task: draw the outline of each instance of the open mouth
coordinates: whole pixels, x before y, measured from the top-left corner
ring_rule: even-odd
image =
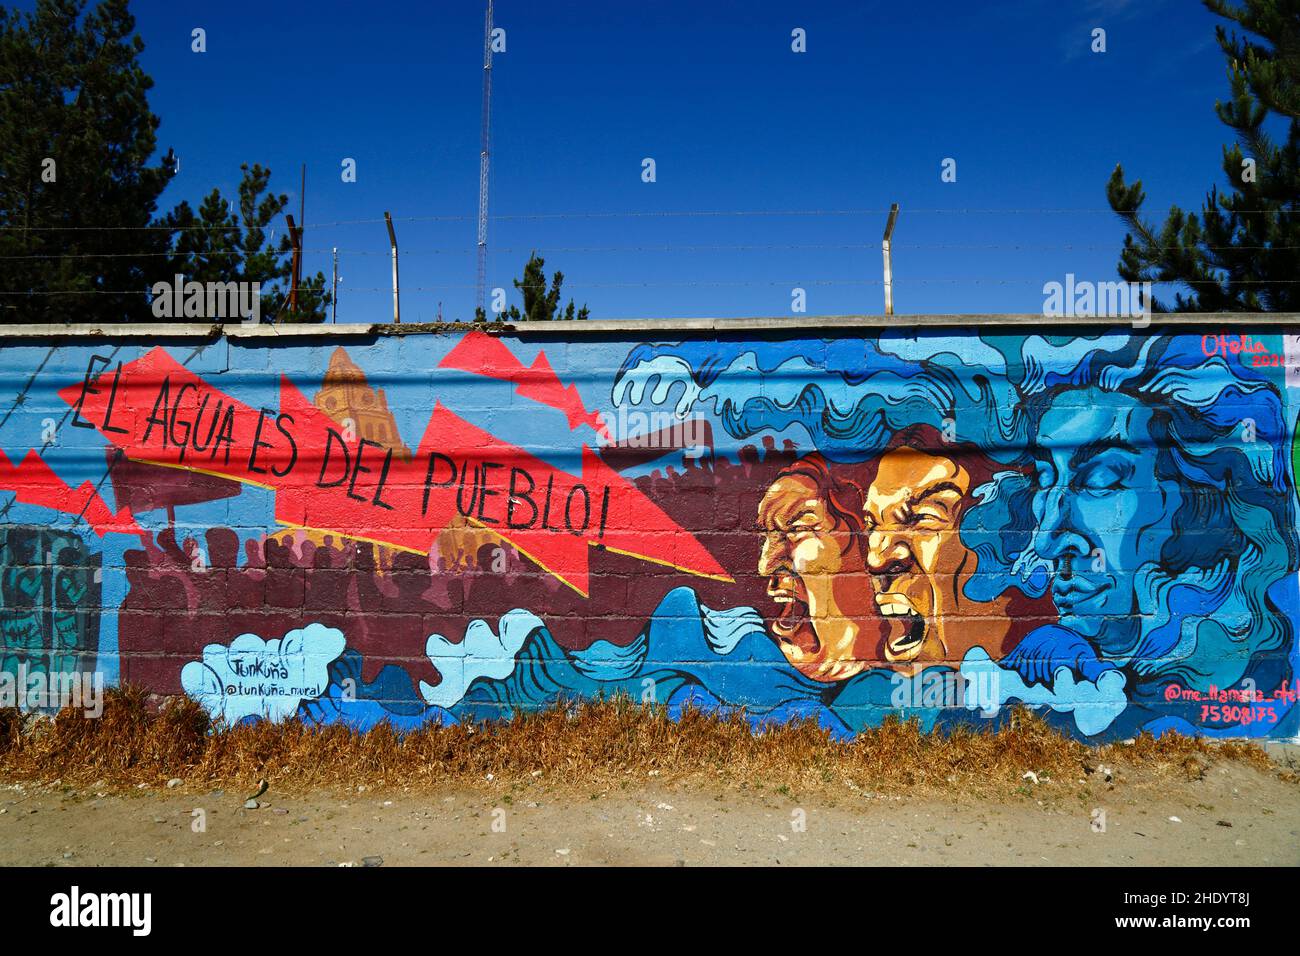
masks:
[[[924,644],[926,635],[926,620],[911,604],[906,598],[895,594],[880,594],[876,599],[881,615],[891,626],[891,636],[887,637],[884,645],[886,661],[894,662],[911,660],[918,656]]]
[[[772,631],[779,640],[796,646],[806,653],[815,652],[820,645],[810,620],[809,608],[802,584],[796,577],[773,576],[766,591],[779,609],[771,624]]]

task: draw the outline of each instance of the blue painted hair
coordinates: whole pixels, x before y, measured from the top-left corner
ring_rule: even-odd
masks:
[[[1295,641],[1294,625],[1279,604],[1281,592],[1293,586],[1300,546],[1295,525],[1295,494],[1285,414],[1279,389],[1262,374],[1231,357],[1207,353],[1197,335],[1134,337],[1118,334],[1101,337],[1081,351],[1076,341],[1061,347],[1037,337],[1025,340],[1020,351],[1025,375],[1019,383],[1032,444],[1043,409],[1062,391],[1089,388],[1129,395],[1151,408],[1150,440],[1157,448],[1156,478],[1177,481],[1186,491],[1161,551],[1159,567],[1140,577],[1149,599],[1141,603],[1158,611],[1143,620],[1140,637],[1130,656],[1132,670],[1142,679],[1169,678],[1197,688],[1233,686],[1261,654],[1285,658]],[[1026,576],[1042,570],[1031,549],[1018,557],[1018,572]],[[1006,488],[1007,497],[1022,500],[1033,488]]]

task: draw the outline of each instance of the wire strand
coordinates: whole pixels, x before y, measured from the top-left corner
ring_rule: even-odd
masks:
[[[820,216],[862,216],[887,214],[891,209],[881,208],[786,210],[672,210],[606,211],[505,214],[488,216],[489,221],[637,218],[803,217]],[[1109,207],[918,207],[907,209],[909,214],[1001,214],[1014,215],[1079,213],[1121,215]],[[155,223],[143,226],[100,225],[41,226],[0,225],[0,231],[55,232],[107,231],[162,231],[166,232],[211,231],[244,228],[239,224],[224,225],[170,226]],[[393,222],[466,222],[478,220],[476,214],[445,214],[426,216],[393,217]],[[380,217],[311,223],[313,229],[342,226],[381,224],[386,221]],[[1296,215],[1300,210],[1275,209],[1217,210],[1225,213],[1243,215]]]
[[[574,282],[571,288],[590,289],[617,288],[670,288],[774,286],[883,286],[883,279],[852,278],[848,279],[820,279],[792,278],[777,280],[690,280],[659,282],[654,281],[605,283],[597,282]],[[911,278],[893,277],[893,285],[919,285],[949,283],[992,284],[1042,284],[1042,277],[1004,278],[974,277],[935,277]],[[145,293],[142,289],[122,291],[90,289],[59,291],[50,290],[0,291],[0,296],[123,295],[137,295]],[[434,286],[402,287],[402,293],[433,292],[476,288],[476,283],[447,283]],[[1300,284],[1300,279],[1278,280],[1232,280],[1238,285],[1281,285]],[[392,286],[370,287],[348,286],[348,293],[379,292],[392,293]],[[1176,286],[1188,284],[1182,280],[1152,281],[1153,286]],[[325,289],[310,290],[299,287],[299,294],[324,295],[329,291]],[[266,293],[287,294],[277,287],[271,287]],[[1206,279],[1206,283],[1218,283],[1213,279]]]
[[[553,247],[537,245],[526,247],[495,247],[494,254],[520,254],[524,252],[563,253],[657,253],[727,251],[817,251],[840,250],[850,251],[879,250],[880,243],[812,244],[710,244],[630,246],[583,246]],[[1114,250],[1114,244],[1011,243],[929,243],[907,244],[890,243],[893,250],[1022,251],[1097,251]],[[244,256],[243,250],[200,252],[78,253],[36,253],[21,255],[0,255],[0,261],[139,258],[198,258]],[[342,256],[391,256],[391,248],[373,249],[337,249],[329,248],[303,248],[303,255],[330,255],[335,252]],[[1300,251],[1300,245],[1227,245],[1198,247],[1212,251]],[[401,251],[402,256],[471,254],[477,250],[474,246],[405,250]],[[1163,247],[1158,251],[1170,251],[1175,247]]]

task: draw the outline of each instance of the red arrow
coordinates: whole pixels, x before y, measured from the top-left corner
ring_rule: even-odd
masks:
[[[62,480],[35,450],[30,450],[16,467],[0,450],[0,489],[16,492],[16,501],[48,508],[84,519],[99,537],[112,533],[145,534],[124,508],[115,514],[88,480],[74,489]]]

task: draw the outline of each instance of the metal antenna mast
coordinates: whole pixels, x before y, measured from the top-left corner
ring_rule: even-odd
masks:
[[[485,23],[483,96],[482,101],[480,170],[477,248],[477,306],[486,319],[486,284],[489,166],[490,118],[493,4],[492,0],[488,0]]]

